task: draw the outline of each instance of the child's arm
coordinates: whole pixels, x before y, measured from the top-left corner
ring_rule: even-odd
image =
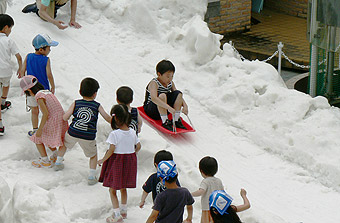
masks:
[[[140,203],[139,202],[139,207],[142,208],[144,207],[145,201],[148,195],[148,193],[143,190],[143,191]]]
[[[109,150],[108,150],[102,159],[98,160],[98,164],[99,166],[103,163],[114,153],[115,149],[115,145],[111,144],[110,145]]]
[[[65,23],[59,20],[56,20],[50,17],[50,16],[47,12],[47,6],[43,5],[42,3],[41,6],[38,12],[39,16],[43,19],[55,25],[60,29],[64,29],[68,27],[66,25],[62,25]],[[41,0],[37,0],[40,1],[41,3]],[[52,4],[51,2],[50,4]]]
[[[135,152],[138,153],[141,148],[141,144],[139,141],[136,145]]]
[[[151,81],[148,88],[150,93],[151,99],[152,102],[161,107],[168,110],[169,112],[173,114],[175,113],[175,109],[170,106],[166,103],[161,100],[158,96],[157,93],[158,87],[156,83],[157,82]]]
[[[71,26],[75,27],[77,29],[81,28],[81,25],[79,24],[75,21],[76,15],[77,4],[77,0],[71,0],[71,18],[69,24]]]
[[[141,117],[137,109],[138,119],[138,133],[142,132],[141,131],[141,128],[143,124],[142,118]]]
[[[99,112],[104,119],[109,123],[111,123],[111,121],[112,117],[106,113],[106,112],[100,104],[99,108]]]
[[[17,74],[18,78],[20,78],[24,75],[21,74],[22,68],[22,58],[20,54],[18,53],[16,54],[15,55],[15,56],[17,59],[18,64],[19,68],[18,67]]]
[[[21,70],[20,75],[22,76],[20,78],[24,76],[25,76],[26,69],[27,65],[27,56],[26,56],[23,64]]]
[[[193,206],[191,205],[187,205],[187,211],[188,215],[185,221],[182,222],[184,223],[191,223],[192,222],[193,212]]]
[[[193,197],[195,197],[202,196],[205,192],[205,190],[201,188],[200,188],[196,191],[191,193]]]
[[[153,210],[146,222],[147,223],[152,223],[156,221],[154,220],[156,220],[159,213],[159,211]]]
[[[248,193],[242,188],[240,192],[240,194],[243,199],[244,204],[242,205],[236,206],[236,208],[237,210],[235,211],[240,212],[246,210],[250,208],[250,203],[246,195]]]
[[[48,59],[46,67],[46,70],[47,76],[51,86],[51,91],[54,95],[55,91],[55,85],[54,80],[51,69],[51,65],[49,64],[51,64],[50,59]]]
[[[186,115],[188,115],[188,106],[185,101],[183,96],[182,94],[182,98],[183,104],[182,105],[183,107],[182,112]],[[174,91],[177,90],[173,81],[172,82],[172,89],[170,90]]]
[[[67,110],[63,116],[63,120],[65,121],[69,121],[68,120],[73,113],[75,107],[75,103],[74,101],[68,110]]]
[[[49,113],[45,103],[44,99],[41,98],[37,100],[37,101],[39,105],[39,107],[43,114],[40,123],[39,127],[36,133],[35,132],[36,136],[37,137],[41,137],[43,128],[44,128],[44,124],[45,125],[49,115]]]

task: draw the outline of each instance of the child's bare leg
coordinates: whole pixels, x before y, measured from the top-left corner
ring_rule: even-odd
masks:
[[[91,157],[89,161],[89,165],[90,169],[94,169],[95,171],[97,164],[97,153],[95,156]]]
[[[183,98],[182,93],[179,93],[177,96],[177,97],[174,104],[174,108],[176,111],[180,111],[183,104]]]
[[[8,94],[9,90],[9,86],[3,86],[2,89],[2,97],[1,95],[2,100],[6,101]],[[2,104],[2,101],[1,102]]]
[[[127,203],[127,191],[124,187],[124,189],[120,189],[121,195],[121,203],[122,205],[126,205]]]
[[[45,146],[42,144],[36,144],[36,146],[41,157],[47,157],[47,152],[46,154]]]
[[[59,157],[63,157],[66,152],[66,148],[64,144],[63,146],[59,147],[58,151],[58,155]]]
[[[158,108],[158,110],[161,116],[164,115],[168,116],[167,115],[167,109],[163,108],[164,107],[157,106]],[[158,98],[162,100],[163,102],[167,103],[167,98],[166,94],[163,93],[159,95]]]
[[[210,215],[209,211],[205,210],[202,210],[201,223],[209,223],[210,221],[210,217],[209,219]]]
[[[38,125],[39,117],[38,119],[39,112],[39,108],[37,107],[31,107],[31,118],[33,129],[38,129]]]
[[[117,197],[116,190],[111,188],[110,187],[109,191],[112,204],[114,209],[120,208],[119,207],[119,202]]]

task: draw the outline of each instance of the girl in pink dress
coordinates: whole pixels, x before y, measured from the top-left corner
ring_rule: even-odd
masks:
[[[137,160],[136,153],[140,150],[141,146],[135,130],[128,128],[131,121],[131,116],[126,105],[114,105],[110,112],[113,117],[111,121],[111,126],[113,130],[109,135],[107,141],[110,145],[109,149],[101,160],[98,160],[98,165],[103,164],[100,177],[98,181],[103,183],[103,187],[109,187],[109,191],[114,211],[113,215],[107,218],[105,222],[123,222],[123,218],[127,218],[127,192],[126,188],[136,188],[137,164]],[[118,190],[120,190],[121,196],[121,209],[120,207],[116,192]]]
[[[34,142],[39,152],[41,157],[37,161],[33,161],[32,165],[39,168],[44,167],[51,167],[51,162],[55,162],[57,156],[57,152],[56,148],[59,147],[59,149],[64,146],[64,139],[65,133],[68,129],[68,125],[67,121],[64,121],[63,118],[64,111],[60,103],[54,94],[53,94],[48,90],[44,90],[43,85],[38,82],[37,78],[31,75],[28,75],[23,77],[20,83],[20,86],[25,94],[30,96],[34,96],[38,103],[40,109],[43,115],[38,129],[34,135],[30,137],[30,140]],[[45,146],[49,147],[53,154],[49,159],[46,152]]]

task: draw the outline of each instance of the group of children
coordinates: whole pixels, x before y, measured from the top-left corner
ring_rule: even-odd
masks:
[[[141,147],[137,134],[141,132],[142,121],[137,109],[130,106],[133,99],[133,90],[126,86],[120,87],[116,92],[117,104],[112,107],[109,116],[100,103],[95,100],[99,89],[99,83],[91,77],[84,78],[81,82],[79,92],[82,98],[74,101],[65,113],[55,94],[55,85],[48,56],[52,46],[57,46],[58,42],[52,40],[49,36],[42,34],[37,35],[32,42],[35,52],[27,55],[23,63],[15,43],[8,38],[14,23],[13,19],[8,15],[0,13],[0,82],[2,90],[1,105],[2,110],[10,109],[11,103],[7,99],[12,70],[10,60],[12,55],[16,56],[19,68],[17,72],[22,90],[26,97],[26,102],[31,112],[31,120],[33,129],[28,132],[31,141],[35,143],[40,156],[38,160],[33,161],[32,165],[39,168],[53,167],[57,171],[64,169],[64,157],[66,150],[73,148],[77,142],[89,160],[89,167],[88,184],[92,185],[102,181],[104,187],[108,186],[114,213],[105,220],[109,222],[122,222],[127,216],[127,188],[136,188],[137,164],[137,155]],[[147,196],[151,191],[154,202],[153,210],[147,222],[183,222],[184,207],[187,206],[188,216],[184,222],[192,222],[193,205],[195,196],[201,196],[202,212],[201,223],[214,222],[240,222],[235,212],[242,211],[250,207],[245,191],[241,189],[241,195],[244,201],[243,205],[237,207],[230,205],[232,199],[223,191],[224,187],[220,179],[214,177],[217,171],[217,160],[211,157],[204,157],[199,164],[200,171],[204,179],[197,191],[190,193],[187,189],[180,186],[176,165],[170,152],[163,150],[155,154],[154,161],[157,172],[151,175],[143,186],[143,192],[139,207],[143,207]],[[176,89],[173,79],[175,68],[169,60],[161,60],[156,67],[157,78],[152,79],[146,88],[144,107],[145,113],[154,119],[161,119],[163,127],[171,131],[174,125],[178,128],[185,128],[180,120],[181,110],[184,114],[188,114],[188,107],[181,92]],[[107,139],[109,147],[103,158],[98,160],[96,141],[97,123],[99,114],[111,125],[112,130]],[[96,165],[102,166],[98,181],[96,175]],[[4,135],[4,128],[0,114],[0,135]],[[48,157],[45,147],[49,148],[53,153]],[[117,194],[118,189],[121,195],[120,206]],[[173,121],[167,117],[170,112],[173,116]],[[39,123],[39,109],[43,115]],[[73,116],[71,123],[67,121]],[[234,219],[229,221],[223,219]]]

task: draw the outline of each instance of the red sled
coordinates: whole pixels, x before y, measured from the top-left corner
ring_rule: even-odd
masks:
[[[148,121],[151,125],[161,132],[164,133],[172,135],[180,134],[190,132],[195,132],[195,129],[186,122],[181,118],[182,123],[187,129],[176,128],[176,132],[171,131],[166,129],[163,127],[162,128],[162,124],[161,120],[155,120],[149,117],[145,112],[143,106],[141,106],[137,108],[141,117]],[[172,120],[172,116],[170,113],[168,116],[170,120]]]

